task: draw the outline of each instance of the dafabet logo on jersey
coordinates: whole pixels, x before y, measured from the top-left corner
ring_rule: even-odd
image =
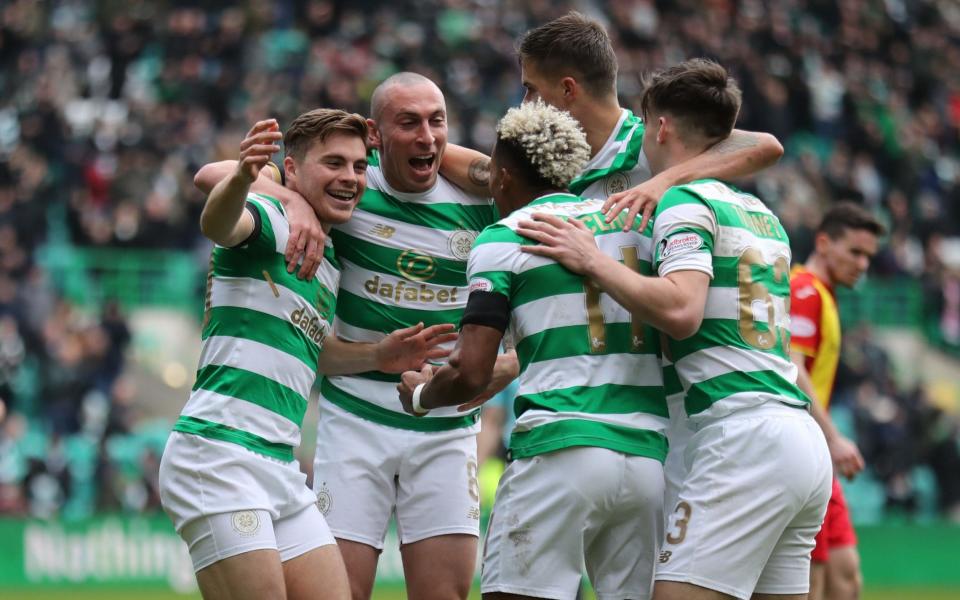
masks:
[[[327,325],[316,316],[311,315],[307,309],[303,308],[299,308],[291,313],[290,320],[293,324],[303,331],[305,335],[318,345],[321,345],[327,333]]]
[[[366,281],[364,285],[367,292],[387,299],[391,299],[398,304],[407,302],[426,303],[431,303],[435,302],[443,304],[457,302],[458,287],[435,289],[423,283],[418,285],[402,280],[387,281],[376,274],[374,277]]]

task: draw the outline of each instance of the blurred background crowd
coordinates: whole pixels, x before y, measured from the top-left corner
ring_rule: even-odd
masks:
[[[132,318],[143,303],[128,292],[152,266],[177,264],[194,316],[200,311],[203,270],[210,249],[196,225],[204,197],[192,186],[192,175],[204,162],[234,157],[244,132],[258,119],[277,116],[282,125],[306,109],[327,104],[366,114],[370,92],[381,79],[399,70],[417,70],[435,79],[447,95],[451,141],[484,150],[491,148],[496,120],[523,96],[513,44],[521,33],[573,8],[605,21],[618,51],[622,105],[637,108],[643,73],[694,56],[712,56],[730,69],[745,92],[739,128],[773,132],[787,148],[781,163],[747,184],[783,218],[799,260],[806,259],[822,208],[842,198],[861,202],[882,217],[891,229],[865,289],[841,299],[848,328],[836,401],[839,420],[859,441],[871,468],[860,480],[863,506],[874,506],[877,514],[944,515],[960,520],[960,456],[956,389],[944,392],[893,365],[895,352],[869,324],[908,327],[946,356],[960,357],[960,17],[956,0],[611,0],[506,2],[498,0],[196,2],[125,0],[7,0],[0,5],[0,514],[84,516],[102,510],[157,511],[156,468],[169,422],[187,395],[175,376],[164,394],[147,395],[131,360]],[[122,264],[126,266],[114,295],[71,284],[81,274],[103,283]],[[876,290],[887,290],[879,303],[851,302]]]

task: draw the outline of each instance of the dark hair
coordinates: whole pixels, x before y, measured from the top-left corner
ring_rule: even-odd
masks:
[[[641,102],[641,110],[645,120],[651,112],[663,112],[675,117],[684,133],[699,135],[711,140],[725,139],[734,128],[741,102],[741,92],[735,80],[729,77],[725,68],[710,60],[699,58],[685,61],[673,67],[657,72],[648,78]]]
[[[309,111],[298,116],[289,126],[284,136],[285,153],[298,161],[302,160],[314,143],[323,141],[330,135],[336,132],[359,136],[366,146],[368,135],[368,127],[365,119],[358,114],[337,109],[322,108]]]
[[[554,76],[571,73],[591,96],[604,96],[616,92],[617,60],[609,37],[602,24],[573,11],[565,15],[533,29],[524,34],[517,44],[518,57],[522,63],[530,62],[545,75]]]
[[[824,233],[835,240],[843,236],[847,230],[865,230],[877,236],[881,236],[885,234],[886,229],[876,218],[872,213],[862,206],[848,201],[837,203],[830,207],[823,216],[816,233]]]

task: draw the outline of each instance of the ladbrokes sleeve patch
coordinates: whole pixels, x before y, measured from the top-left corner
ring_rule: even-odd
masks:
[[[493,291],[493,285],[490,280],[480,277],[470,279],[468,293],[479,292],[489,292]]]
[[[686,232],[675,234],[663,239],[659,244],[658,255],[661,260],[674,256],[680,255],[699,250],[703,247],[704,241],[702,237],[695,233]]]

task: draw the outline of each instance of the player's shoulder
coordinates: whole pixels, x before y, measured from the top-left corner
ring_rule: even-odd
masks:
[[[285,209],[280,201],[272,196],[266,194],[254,192],[249,192],[247,195],[247,201],[263,211],[274,211],[285,220],[286,218]]]

